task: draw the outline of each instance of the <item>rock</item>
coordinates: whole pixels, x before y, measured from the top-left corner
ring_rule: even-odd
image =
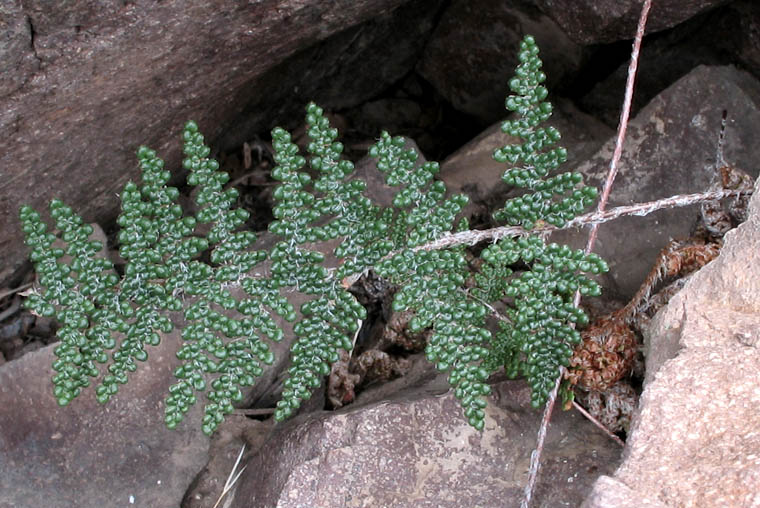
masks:
[[[406,0],[405,4],[392,11],[380,13],[365,22],[346,29],[289,57],[262,75],[249,81],[237,94],[235,113],[224,121],[225,132],[218,141],[217,148],[224,150],[240,146],[253,135],[269,131],[275,125],[292,128],[303,123],[305,105],[312,101],[329,110],[352,108],[367,100],[377,96],[412,70],[423,48],[422,42],[430,37],[442,0]],[[382,128],[389,129],[392,125],[382,124]],[[373,138],[379,135],[377,131],[372,133]]]
[[[0,507],[35,506],[77,507],[130,506],[131,499],[136,506],[178,506],[189,484],[207,460],[208,440],[200,430],[201,405],[191,409],[186,420],[174,430],[167,429],[163,421],[164,407],[163,400],[173,379],[172,372],[177,362],[175,354],[180,342],[179,333],[174,333],[155,348],[149,348],[149,361],[129,376],[130,380],[107,405],[99,405],[90,389],[66,407],[59,407],[54,397],[51,379],[54,344],[0,366],[0,470]]]
[[[530,408],[528,387],[518,380],[495,384],[486,418],[486,427],[482,433],[468,426],[452,393],[440,395],[423,388],[375,405],[301,417],[279,426],[261,452],[252,457],[238,483],[232,506],[238,508],[253,506],[277,506],[281,507],[386,506],[454,507],[467,506],[519,506],[541,414]],[[536,498],[536,506],[578,505],[588,491],[590,483],[600,474],[613,469],[620,456],[620,448],[576,412],[555,412],[549,433]]]
[[[608,476],[602,476],[595,482],[593,493],[584,501],[582,508],[665,508],[667,506],[657,501],[647,492],[636,487],[632,488]]]
[[[574,42],[585,45],[605,43],[633,39],[641,12],[642,2],[638,0],[580,0],[532,0],[543,12],[552,18]],[[653,2],[647,25],[647,33],[657,32],[674,26],[700,13],[727,2],[723,0],[671,0],[667,2]]]
[[[753,74],[756,78],[760,79],[760,47],[756,35],[760,29],[760,4],[751,0],[734,2],[691,19],[666,32],[644,40],[642,46],[631,113],[632,117],[656,96],[699,65],[715,66],[732,64]],[[583,109],[611,126],[616,126],[619,119],[623,92],[627,78],[629,61],[627,57],[614,71],[594,86],[592,90],[583,97],[580,104]],[[631,49],[626,47],[626,54]]]
[[[211,437],[208,462],[192,483],[185,495],[180,506],[184,508],[212,508],[223,492],[226,483],[242,450],[244,456],[257,452],[264,443],[271,430],[273,420],[269,419],[264,422],[249,418],[244,415],[236,415],[228,417]],[[241,470],[239,464],[237,470]]]
[[[736,58],[738,66],[747,70],[760,79],[760,45],[758,41],[760,30],[760,4],[752,0],[740,0],[728,3],[726,7],[720,11],[720,16],[711,24],[713,32],[715,45],[722,49],[724,55],[731,55]]]
[[[693,276],[679,293],[656,316],[648,333],[647,379],[628,444],[625,460],[613,477],[600,479],[584,507],[639,506],[643,495],[655,506],[708,506],[747,507],[760,505],[760,432],[760,388],[757,383],[760,370],[760,274],[758,252],[760,241],[760,184],[758,180],[751,203],[749,220],[727,234],[721,255]]]
[[[713,178],[722,112],[726,108],[729,114],[724,147],[725,158],[728,163],[757,177],[760,166],[760,148],[755,139],[756,126],[760,120],[760,84],[750,75],[731,67],[711,67],[699,66],[656,97],[629,123],[618,175],[613,185],[608,208],[655,200],[675,195],[708,191]],[[672,238],[688,238],[699,214],[699,207],[662,210],[644,217],[621,218],[601,226],[595,251],[609,262],[608,288],[627,299],[633,295],[653,265],[657,254]],[[608,141],[595,156],[578,166],[578,171],[586,175],[586,182],[601,188],[609,166],[614,147],[614,138]],[[579,245],[586,243],[584,234],[574,241]]]
[[[15,2],[5,2],[0,7],[0,25],[4,37],[0,41],[0,97],[4,97],[18,90],[28,81],[33,73],[40,69],[40,61],[34,51],[30,51],[30,42],[32,38],[32,25],[27,17],[21,15],[19,5]]]
[[[244,7],[230,0],[183,2],[175,0],[149,4],[108,0],[50,8],[46,2],[5,2],[1,11],[5,36],[0,44],[0,133],[5,147],[0,157],[0,251],[5,264],[17,269],[26,256],[17,214],[22,202],[43,210],[52,196],[62,199],[89,220],[104,223],[116,216],[117,194],[127,180],[137,178],[136,150],[142,144],[151,146],[165,158],[168,168],[178,168],[181,156],[180,127],[192,117],[210,140],[220,135],[222,124],[232,118],[255,82],[294,54],[345,29],[373,19],[403,4],[404,0],[343,0],[335,2],[265,0]],[[285,92],[299,86],[300,81],[276,81]],[[267,117],[266,129],[283,119]],[[343,56],[346,47],[332,45],[331,49]],[[355,35],[358,42],[367,34],[359,30]],[[291,78],[316,78],[295,73]],[[382,45],[383,55],[391,53]]]
[[[485,125],[494,122],[505,115],[504,105],[505,93],[518,61],[517,53],[523,34],[533,34],[540,48],[549,89],[555,91],[559,85],[573,80],[581,59],[581,48],[568,39],[551,20],[539,12],[522,10],[513,6],[510,2],[473,1],[459,0],[451,3],[444,13],[417,67],[418,72],[458,109],[475,116]]]

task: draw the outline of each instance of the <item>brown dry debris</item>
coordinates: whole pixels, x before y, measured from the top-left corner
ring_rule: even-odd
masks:
[[[721,241],[713,241],[693,240],[688,242],[673,241],[661,251],[653,268],[638,291],[627,305],[621,309],[598,319],[581,333],[582,342],[576,349],[570,361],[565,377],[572,385],[576,385],[585,390],[605,391],[629,374],[633,366],[638,344],[634,330],[642,329],[641,322],[647,318],[648,313],[665,304],[667,300],[656,296],[663,292],[671,296],[676,285],[670,285],[656,295],[655,290],[661,282],[683,277],[697,270],[719,255]]]
[[[749,196],[741,196],[732,200],[724,206],[720,201],[705,201],[701,207],[701,221],[693,237],[685,241],[674,240],[661,251],[653,268],[631,301],[623,308],[600,318],[582,332],[582,342],[576,349],[571,359],[565,377],[571,384],[590,391],[606,391],[631,372],[638,346],[634,329],[640,330],[647,319],[666,303],[681,286],[679,282],[717,257],[723,242],[722,238],[725,233],[746,219]],[[723,129],[719,143],[712,190],[752,190],[754,180],[743,171],[725,164],[722,154]],[[671,282],[659,291],[655,291],[662,282]],[[725,112],[723,122],[725,129]]]
[[[582,332],[582,343],[576,349],[570,361],[566,377],[573,385],[578,385],[587,390],[605,391],[631,371],[637,346],[636,337],[632,329],[626,322],[622,313],[618,311],[599,320]]]

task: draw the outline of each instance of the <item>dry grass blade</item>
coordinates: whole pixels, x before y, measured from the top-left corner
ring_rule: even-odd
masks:
[[[232,488],[246,468],[248,466],[244,466],[240,471],[235,474],[245,449],[245,443],[241,449],[238,456],[236,461],[226,481],[222,491],[213,508],[217,508],[224,497]]]

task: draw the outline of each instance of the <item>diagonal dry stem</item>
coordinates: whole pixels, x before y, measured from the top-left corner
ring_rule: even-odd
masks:
[[[630,112],[641,44],[644,34],[649,11],[651,7],[651,0],[644,0],[631,55],[624,99],[613,156],[610,162],[610,167],[597,210],[600,214],[604,212],[617,171],[617,165],[621,156]],[[541,425],[539,429],[536,448],[531,455],[531,462],[528,479],[524,492],[521,508],[529,508],[532,499],[540,467],[540,460],[550,419],[552,414],[563,373],[561,371],[545,407]],[[598,223],[592,225],[585,253],[590,253],[593,249],[597,234]],[[580,299],[580,293],[576,292],[573,305],[578,306]]]

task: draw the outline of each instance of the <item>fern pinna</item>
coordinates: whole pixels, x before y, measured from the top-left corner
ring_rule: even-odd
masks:
[[[566,157],[564,149],[551,147],[560,137],[555,128],[538,128],[551,114],[535,41],[527,36],[521,44],[520,63],[506,105],[517,117],[504,123],[503,130],[522,142],[495,150],[496,161],[523,165],[505,170],[504,181],[527,192],[507,201],[494,219],[526,228],[522,237],[502,239],[482,249],[478,263],[470,263],[464,245],[433,250],[431,243],[468,228],[465,220],[456,220],[468,199],[461,195],[447,196],[445,185],[434,178],[440,167],[434,162],[419,163],[419,155],[400,138],[384,133],[370,151],[389,186],[397,188],[391,207],[378,206],[366,193],[366,183],[354,176],[354,164],[342,158],[343,147],[319,106],[307,106],[308,156],[303,156],[285,129],[272,130],[276,167],[271,174],[276,181],[274,218],[268,230],[279,239],[269,251],[255,250],[256,235],[240,229],[249,213],[234,207],[238,191],[226,187],[229,177],[212,158],[194,121],[183,129],[184,162],[199,211],[187,216],[178,204],[179,190],[167,185],[170,176],[155,152],[142,146],[138,151],[143,184],[128,183],[121,195],[119,251],[126,263],[121,278],[101,252],[103,245],[91,239],[92,229],[59,200],[49,206],[57,231],[52,235],[36,210],[22,206],[20,216],[41,286],[26,301],[27,308],[60,321],[53,382],[58,403],[65,405],[96,380],[96,399],[106,403],[176,322],[182,323],[180,362],[166,400],[166,424],[175,427],[203,392],[206,399],[202,430],[210,435],[269,363],[275,360],[268,344],[285,337],[277,317],[291,322],[296,336],[290,351],[290,368],[274,418],[281,420],[293,414],[321,383],[342,350],[350,351],[367,312],[347,289],[346,282],[371,268],[398,286],[392,309],[414,311],[409,328],[433,330],[425,356],[447,375],[471,426],[483,429],[489,375],[504,367],[510,376],[525,375],[532,388],[534,406],[542,404],[579,337],[573,325],[587,320],[572,304],[573,293],[599,294],[599,287],[582,273],[607,270],[601,258],[546,242],[529,230],[542,221],[560,226],[595,199],[595,190],[582,186],[580,174],[554,172]],[[298,310],[287,299],[295,291],[308,297]],[[500,308],[495,332],[487,320]],[[328,265],[327,248],[335,261]]]

